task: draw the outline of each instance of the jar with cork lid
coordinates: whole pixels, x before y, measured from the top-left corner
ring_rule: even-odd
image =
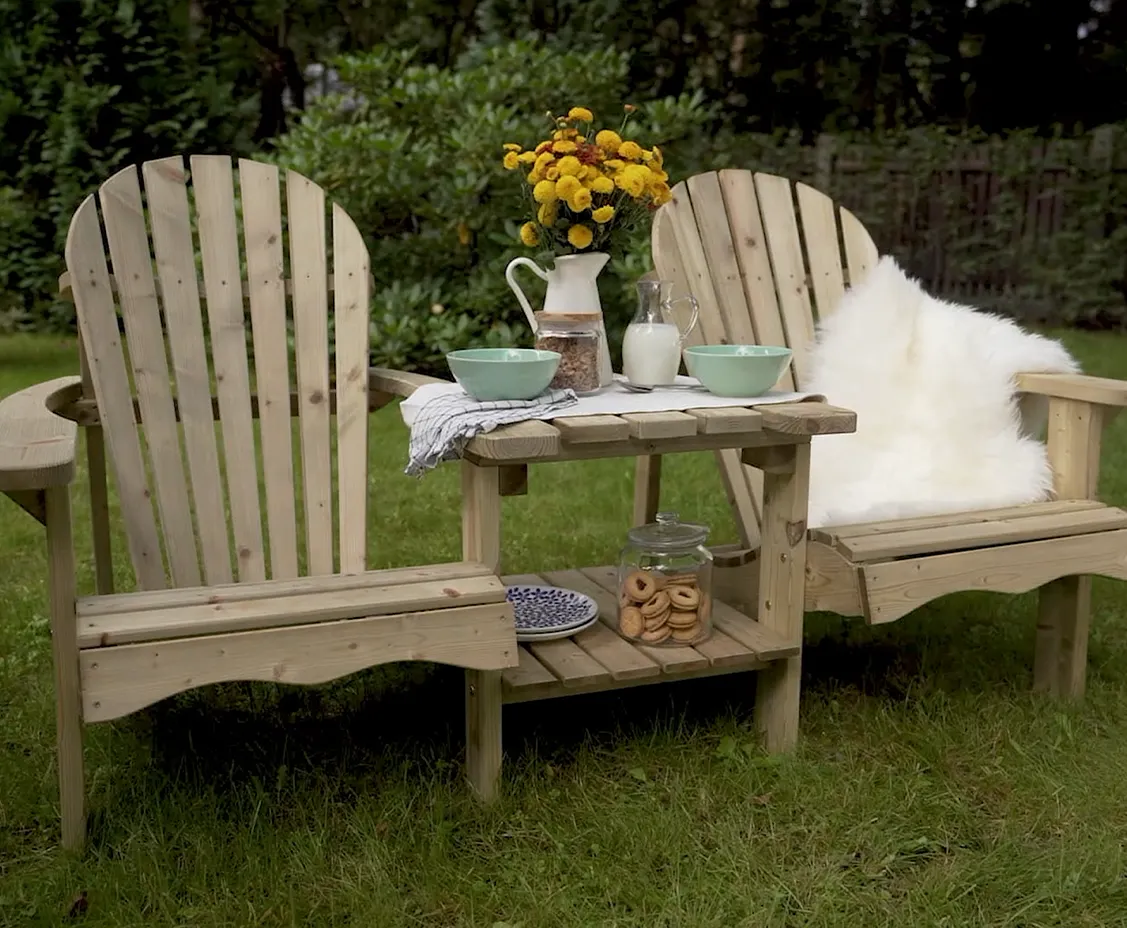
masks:
[[[603,337],[596,316],[590,313],[537,312],[535,316],[537,324],[535,348],[558,352],[561,356],[557,371],[549,386],[553,389],[572,389],[579,396],[598,392],[602,385],[600,368]]]

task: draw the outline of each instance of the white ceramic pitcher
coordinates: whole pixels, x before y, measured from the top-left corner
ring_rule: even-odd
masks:
[[[591,314],[601,335],[600,386],[605,386],[612,381],[612,369],[597,284],[598,275],[609,260],[609,255],[602,252],[562,256],[555,258],[555,268],[546,271],[528,257],[517,257],[508,264],[505,275],[506,280],[516,296],[535,334],[538,328],[536,317],[531,305],[515,279],[514,272],[518,267],[526,267],[548,284],[543,309],[547,313]]]

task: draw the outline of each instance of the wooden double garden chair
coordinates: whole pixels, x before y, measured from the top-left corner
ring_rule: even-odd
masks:
[[[1035,689],[1073,698],[1083,695],[1091,603],[1091,574],[1127,580],[1127,512],[1101,503],[1097,495],[1102,429],[1127,401],[1127,382],[1077,375],[1020,375],[1017,390],[1049,397],[1047,448],[1054,475],[1054,499],[1021,507],[817,529],[808,534],[806,609],[862,616],[870,623],[891,622],[941,595],[970,589],[1015,593],[1040,588],[1033,677]],[[701,305],[698,341],[787,345],[794,349],[798,388],[805,374],[804,353],[820,316],[832,312],[850,282],[857,282],[877,261],[878,251],[867,231],[851,213],[811,187],[777,176],[736,169],[697,175],[675,186],[672,201],[656,213],[651,246],[657,275],[692,290]],[[735,452],[720,452],[719,463],[746,553],[731,558],[733,566],[756,556],[763,473],[743,465]],[[638,459],[634,521],[650,521],[658,506],[661,458]],[[789,371],[782,388],[794,389],[797,383]]]
[[[470,694],[475,674],[516,666],[517,652],[512,614],[500,579],[483,564],[464,562],[370,572],[367,566],[368,418],[412,377],[368,368],[370,264],[363,240],[343,208],[332,205],[330,243],[323,190],[302,176],[252,161],[238,162],[239,198],[230,157],[191,157],[169,158],[122,170],[78,206],[66,242],[66,263],[80,328],[81,376],[61,378],[10,396],[0,403],[0,489],[47,526],[50,617],[57,699],[57,743],[64,846],[82,845],[85,831],[82,725],[126,716],[173,694],[210,683],[243,679],[314,684],[389,661],[428,660],[467,668]],[[77,596],[70,499],[78,424],[86,428],[97,594]],[[112,465],[137,592],[114,593],[106,461]],[[467,696],[470,778],[492,776],[493,765],[474,757],[482,730],[499,723],[499,708]],[[336,337],[329,338],[330,298]]]

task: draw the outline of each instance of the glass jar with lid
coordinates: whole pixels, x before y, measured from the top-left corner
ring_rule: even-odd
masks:
[[[622,550],[618,567],[619,631],[624,638],[649,645],[672,646],[690,646],[703,641],[711,634],[711,592],[713,557],[705,545],[710,529],[704,525],[681,522],[676,512],[659,512],[655,522],[633,528],[628,534],[628,542]]]
[[[589,313],[539,312],[534,315],[538,325],[535,342],[535,348],[558,352],[561,356],[556,373],[549,386],[553,389],[572,389],[579,395],[595,393],[601,388],[600,367],[602,336],[599,329],[597,315]]]

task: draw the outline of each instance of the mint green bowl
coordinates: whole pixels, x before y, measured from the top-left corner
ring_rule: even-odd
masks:
[[[471,397],[482,401],[513,400],[529,400],[544,392],[555,375],[561,356],[558,352],[535,349],[513,348],[480,348],[453,351],[447,354],[447,361],[454,378]]]
[[[758,345],[705,345],[685,348],[684,353],[686,367],[690,375],[698,379],[707,390],[716,395],[728,397],[750,397],[761,396],[772,388],[784,374],[792,358],[792,349],[780,346]]]

